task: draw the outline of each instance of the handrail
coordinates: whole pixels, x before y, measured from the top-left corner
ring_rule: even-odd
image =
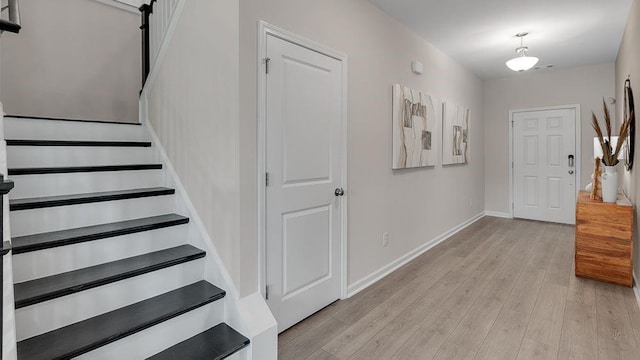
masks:
[[[143,88],[147,78],[150,71],[150,43],[149,45],[150,40],[149,19],[151,14],[153,13],[153,1],[149,4],[143,4],[139,9],[141,13],[141,24],[140,28],[142,32],[142,86]]]
[[[141,21],[142,23],[140,27],[142,31],[142,87],[143,89],[147,78],[150,71],[151,64],[150,43],[150,17],[153,12],[153,7],[156,0],[152,0],[149,4],[144,4],[138,9],[141,13]]]
[[[147,79],[151,75],[152,67],[156,66],[158,58],[166,45],[165,38],[171,34],[175,28],[176,24],[173,20],[176,13],[184,7],[185,0],[145,0],[145,3],[138,9],[141,13],[142,49],[142,88],[146,87]]]
[[[15,33],[19,33],[21,29],[21,24],[19,6],[19,0],[8,0],[8,5],[2,8],[2,10],[8,9],[9,15],[9,20],[0,19],[0,32],[7,31]]]
[[[4,176],[0,174],[0,243],[2,244],[0,260],[0,277],[2,280],[2,286],[0,286],[0,304],[2,304],[2,308],[0,308],[0,324],[4,324],[3,314],[4,302],[4,294],[3,290],[4,286],[4,255],[8,254],[11,250],[11,246],[10,242],[4,242],[4,195],[8,194],[14,186],[13,180],[4,180]],[[0,338],[0,358],[2,355],[2,345],[4,333],[2,328]]]

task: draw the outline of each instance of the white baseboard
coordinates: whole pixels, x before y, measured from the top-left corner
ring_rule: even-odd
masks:
[[[634,281],[634,285],[633,289],[635,294],[638,305],[640,308],[640,289],[637,278],[637,277],[634,271],[633,275]]]
[[[495,217],[502,218],[507,218],[509,219],[513,217],[508,213],[502,212],[489,211],[485,211],[485,216]]]
[[[387,265],[357,281],[349,286],[347,290],[347,297],[351,297],[380,280],[392,272],[403,266],[424,253],[480,219],[486,216],[485,212],[481,212],[470,219],[460,224],[404,255]]]

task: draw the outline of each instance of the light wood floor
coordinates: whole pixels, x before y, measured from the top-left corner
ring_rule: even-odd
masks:
[[[573,254],[574,230],[572,226],[486,217],[479,221],[352,298],[333,304],[279,335],[279,359],[307,359],[544,359],[640,359],[640,310],[632,289],[576,278],[573,274]]]

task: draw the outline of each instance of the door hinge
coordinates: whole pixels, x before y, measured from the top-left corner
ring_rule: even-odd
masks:
[[[271,285],[270,287],[270,285],[266,285],[265,290],[265,300],[269,300],[270,292]]]
[[[267,57],[267,58],[264,59],[265,63],[266,74],[269,74],[269,64],[271,59]]]
[[[267,188],[270,184],[270,179],[268,171],[265,176],[265,185]]]

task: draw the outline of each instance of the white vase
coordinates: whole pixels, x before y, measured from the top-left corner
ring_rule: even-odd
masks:
[[[614,203],[617,201],[618,179],[618,175],[616,171],[615,166],[609,166],[603,165],[603,172],[601,177],[602,191],[602,196],[603,202]]]

